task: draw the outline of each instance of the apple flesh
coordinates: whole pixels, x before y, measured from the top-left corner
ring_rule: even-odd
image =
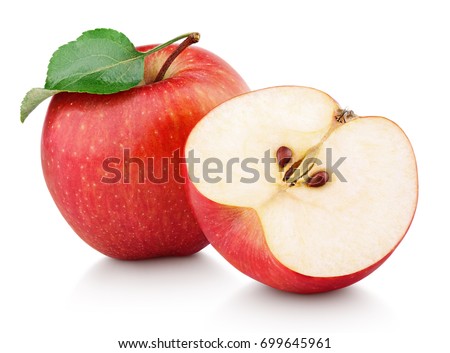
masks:
[[[43,172],[49,190],[57,206],[66,220],[78,235],[91,246],[106,255],[114,258],[133,260],[162,256],[194,254],[208,244],[188,204],[183,183],[177,175],[179,166],[176,161],[165,164],[164,158],[175,158],[178,150],[182,159],[185,142],[190,131],[207,112],[224,101],[249,89],[238,73],[224,61],[212,53],[197,47],[188,47],[171,64],[162,81],[153,82],[162,65],[177,46],[172,45],[147,57],[145,61],[145,84],[127,91],[109,95],[99,95],[72,93],[58,93],[50,103],[43,129],[41,151]],[[137,48],[142,51],[147,51],[155,46],[154,45]]]
[[[414,216],[418,194],[418,180],[414,152],[406,135],[394,122],[382,117],[358,117],[344,110],[328,95],[312,88],[289,86],[265,89],[241,95],[226,102],[214,109],[197,124],[188,138],[185,153],[193,153],[199,160],[188,167],[191,180],[188,184],[189,197],[201,228],[212,245],[236,268],[253,278],[268,285],[282,290],[303,293],[323,292],[344,287],[359,281],[380,266],[390,255],[405,235]],[[262,160],[265,151],[269,151],[272,163],[252,163],[253,175],[260,175],[253,183],[246,182],[250,173],[235,162],[226,174],[212,183],[205,176],[204,162],[216,157],[225,166],[233,158],[242,162],[248,158]],[[271,178],[266,177],[268,164]]]

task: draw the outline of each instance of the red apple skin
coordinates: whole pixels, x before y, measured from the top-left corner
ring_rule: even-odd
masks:
[[[119,259],[133,260],[164,256],[190,255],[200,250],[208,244],[187,202],[184,185],[174,180],[174,173],[179,174],[173,163],[169,165],[169,183],[151,183],[147,178],[148,157],[155,157],[154,163],[155,177],[161,177],[162,157],[170,157],[177,149],[183,157],[185,142],[192,128],[208,111],[229,98],[248,91],[248,87],[238,73],[219,57],[199,47],[189,47],[182,52],[172,64],[162,81],[134,88],[128,91],[107,95],[97,95],[73,93],[61,93],[54,96],[49,106],[42,132],[41,155],[43,172],[47,186],[58,208],[71,227],[85,242],[105,255]],[[121,163],[109,165],[123,172],[124,149],[129,149],[130,156],[142,159],[145,164],[145,183],[139,183],[139,166],[135,163],[130,166],[130,182],[125,184],[123,177],[116,183],[101,182],[105,176],[110,182],[115,175],[105,172],[103,164],[106,158],[121,158]],[[151,82],[166,59],[174,49],[173,45],[145,58],[145,81]],[[137,48],[142,51],[150,50],[151,46]]]
[[[210,200],[201,194],[189,179],[186,185],[188,196],[196,215],[201,228],[213,247],[229,262],[240,271],[250,277],[271,287],[284,291],[305,294],[320,293],[339,289],[353,284],[367,276],[379,267],[394,251],[396,246],[384,257],[369,267],[355,273],[343,276],[333,277],[313,277],[300,274],[284,266],[273,256],[266,242],[262,226],[257,213],[254,209],[223,205]],[[187,173],[185,166],[182,172]]]

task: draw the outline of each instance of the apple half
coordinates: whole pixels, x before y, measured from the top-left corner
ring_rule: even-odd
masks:
[[[389,257],[407,232],[415,212],[418,196],[418,178],[415,156],[408,138],[398,125],[383,117],[358,117],[351,111],[343,110],[333,98],[318,90],[306,87],[284,86],[264,89],[244,94],[227,101],[209,112],[193,129],[186,144],[188,183],[188,196],[201,228],[215,249],[240,271],[269,286],[290,292],[311,293],[328,291],[351,285],[371,273]]]

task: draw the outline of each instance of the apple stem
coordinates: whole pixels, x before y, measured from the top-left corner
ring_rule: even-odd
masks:
[[[176,49],[171,53],[162,66],[155,79],[154,82],[157,82],[162,80],[168,69],[173,62],[180,53],[190,45],[198,42],[200,38],[200,34],[196,32],[193,32],[188,35],[184,41],[180,43]]]
[[[343,124],[347,123],[347,122],[355,119],[358,118],[358,115],[353,112],[353,110],[343,109],[339,109],[336,113],[335,118],[338,123],[343,123]]]

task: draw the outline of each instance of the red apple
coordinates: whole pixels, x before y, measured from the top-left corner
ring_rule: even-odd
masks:
[[[179,175],[179,158],[183,157],[184,146],[189,132],[206,113],[219,104],[232,97],[247,91],[248,87],[239,75],[224,61],[212,53],[197,47],[189,47],[179,54],[166,73],[163,80],[154,82],[156,76],[163,64],[176,47],[172,45],[147,57],[145,61],[145,84],[127,91],[109,95],[100,95],[73,93],[60,93],[54,96],[49,106],[43,129],[41,147],[43,172],[49,190],[59,210],[76,233],[87,243],[107,256],[120,259],[142,259],[161,256],[194,254],[208,244],[187,202],[182,179]],[[155,46],[138,47],[139,51],[147,51]]]
[[[230,100],[215,108],[203,118],[191,132],[186,145],[190,181],[187,185],[191,202],[199,223],[209,241],[232,265],[249,276],[272,287],[287,291],[309,293],[328,291],[351,285],[371,273],[387,259],[405,235],[413,218],[417,202],[418,188],[417,169],[413,150],[404,132],[393,121],[380,117],[358,117],[353,112],[342,110],[332,98],[321,91],[304,87],[275,87],[244,94]]]

